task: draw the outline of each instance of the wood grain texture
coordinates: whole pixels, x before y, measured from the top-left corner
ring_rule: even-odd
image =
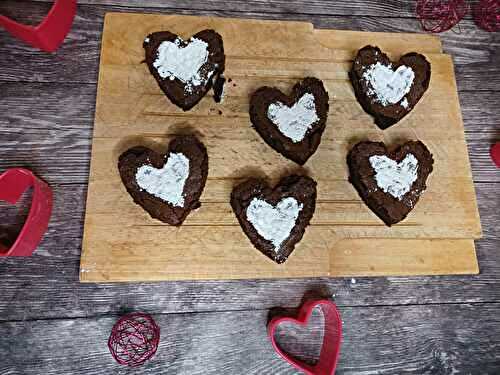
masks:
[[[379,274],[395,275],[425,273],[426,266],[431,274],[478,273],[472,239],[481,237],[481,232],[451,59],[448,55],[427,53],[433,72],[429,91],[414,112],[397,126],[382,133],[375,131],[371,118],[362,111],[354,96],[348,77],[352,57],[366,42],[365,34],[353,32],[315,31],[306,24],[219,18],[107,13],[103,34],[90,175],[80,277],[82,281],[125,281],[324,276],[335,274],[357,276]],[[232,187],[239,181],[257,174],[276,179],[297,167],[265,145],[249,125],[248,98],[266,80],[286,91],[298,80],[309,75],[322,79],[332,96],[328,126],[322,137],[321,147],[306,165],[307,172],[319,183],[318,212],[294,254],[285,265],[280,266],[257,254],[240,229],[227,202]],[[115,166],[119,155],[131,147],[141,145],[163,152],[164,134],[196,133],[204,143],[210,156],[209,181],[200,200],[207,203],[190,215],[181,228],[166,227],[151,219],[132,203],[121,182]],[[345,156],[355,142],[367,138],[393,144],[410,139],[420,139],[430,148],[436,162],[435,170],[428,191],[409,219],[392,228],[385,227],[362,203],[349,185]],[[225,88],[224,103],[217,107],[208,96],[189,112],[182,111],[164,99],[143,63],[142,37],[167,25],[184,39],[199,29],[214,28],[223,36],[227,58],[225,74],[233,82]],[[343,238],[367,238],[470,239],[456,243],[432,241],[416,242],[409,247],[415,252],[409,258],[399,242],[369,240],[345,243],[332,262],[329,255],[336,251],[336,243]],[[379,261],[367,262],[365,257],[377,248],[387,248],[385,261],[382,252],[373,257]],[[434,37],[413,39],[403,34],[409,45],[420,45],[421,40],[434,42]],[[405,51],[393,41],[391,33],[388,37],[395,49],[387,51],[396,57]],[[428,45],[424,42],[421,49],[440,50],[440,45]],[[357,249],[348,256],[338,257],[349,247]],[[405,267],[418,259],[421,267]],[[368,38],[384,40],[383,33]],[[432,249],[445,247],[451,254]],[[458,262],[447,261],[452,253]],[[252,41],[244,42],[246,35],[252,35]]]
[[[3,97],[0,101],[0,133],[2,141],[2,158],[0,158],[0,169],[16,166],[26,166],[33,169],[50,183],[87,183],[96,91],[96,85],[4,82],[0,84],[0,93]],[[499,94],[495,92],[461,92],[460,98],[474,179],[478,181],[493,182],[500,182],[500,175],[488,156],[490,144],[500,137],[500,115]]]
[[[15,81],[59,82],[75,82],[96,83],[101,34],[104,14],[109,11],[128,12],[137,12],[137,8],[124,6],[80,5],[73,27],[65,42],[56,54],[49,55],[34,51],[30,48],[16,41],[5,33],[0,34],[0,51],[4,60],[3,68],[0,72],[0,80]],[[460,22],[461,33],[451,31],[441,34],[445,52],[453,54],[456,65],[456,70],[460,75],[458,82],[459,90],[499,90],[500,36],[496,33],[487,33],[477,28],[471,19]],[[278,14],[253,11],[243,12],[230,8],[208,11],[194,7],[190,9],[163,9],[162,13],[188,14],[247,18],[292,20],[312,22],[316,28],[343,29],[362,31],[366,30],[382,32],[422,32],[419,22],[412,18],[358,16],[350,17],[321,14],[315,15],[282,13]],[[5,0],[0,3],[0,13],[15,15],[21,21],[29,21],[33,19],[41,19],[47,11],[47,4],[22,1],[24,13],[15,12],[17,1]],[[159,8],[142,8],[143,12],[158,13]],[[488,80],[481,79],[486,74],[490,75]],[[267,3],[268,9],[272,9],[273,3]],[[391,8],[390,4],[378,6]],[[399,4],[396,8],[399,14]],[[335,6],[338,10],[343,8]],[[124,5],[129,3],[120,2]]]
[[[481,275],[464,277],[358,278],[356,284],[351,284],[350,279],[258,280],[239,282],[182,282],[127,284],[78,284],[79,263],[84,207],[85,186],[65,185],[55,187],[55,209],[48,233],[32,259],[1,259],[0,264],[3,286],[0,301],[1,320],[30,319],[103,315],[107,313],[117,314],[124,307],[131,306],[135,309],[157,313],[255,309],[268,308],[278,304],[290,307],[298,304],[303,295],[311,290],[324,295],[337,294],[337,302],[342,305],[354,306],[429,303],[486,302],[500,300],[500,229],[495,224],[499,219],[500,203],[497,197],[497,184],[477,184],[482,220],[485,230],[485,239],[477,241],[477,251],[481,269]],[[17,213],[10,210],[12,223],[17,223]]]
[[[214,282],[173,282],[130,284],[79,284],[78,269],[99,53],[103,16],[106,11],[135,11],[312,21],[316,27],[389,32],[420,32],[419,22],[412,18],[399,18],[413,15],[409,2],[376,2],[363,1],[335,2],[315,1],[313,5],[321,14],[299,14],[308,4],[294,3],[275,8],[277,2],[232,3],[230,8],[220,2],[192,1],[180,5],[182,9],[171,9],[173,3],[156,0],[147,3],[153,8],[142,8],[144,2],[138,0],[120,1],[120,6],[83,5],[86,0],[79,0],[78,16],[68,39],[57,54],[47,56],[19,43],[4,32],[0,32],[0,81],[11,81],[0,86],[0,170],[19,165],[32,167],[55,187],[58,199],[49,232],[34,256],[28,259],[0,259],[2,290],[0,294],[0,320],[46,319],[116,314],[129,310],[163,313],[266,309],[276,306],[297,307],[304,295],[336,295],[337,302],[356,313],[343,320],[348,337],[360,337],[349,346],[351,356],[341,359],[342,373],[370,373],[493,374],[498,372],[498,310],[468,303],[500,301],[500,244],[498,194],[500,175],[488,158],[489,143],[500,139],[498,77],[500,34],[480,31],[469,18],[461,22],[459,34],[452,31],[441,34],[445,52],[453,54],[462,108],[485,237],[476,244],[482,274],[474,276],[357,278],[354,285],[350,279],[303,279]],[[132,372],[115,366],[105,348],[108,330],[114,321],[114,316],[101,326],[94,325],[95,319],[87,320],[9,323],[2,331],[0,374],[36,374],[45,373],[102,374]],[[191,373],[201,358],[205,366],[229,356],[231,364],[248,361],[248,354],[238,351],[238,345],[227,346],[233,338],[224,333],[224,324],[208,324],[211,334],[205,334],[203,317],[217,314],[172,314],[164,317],[163,321],[175,319],[174,327],[182,338],[193,339],[181,347],[186,351],[172,361],[171,351],[148,368],[136,369],[133,373]],[[30,22],[41,19],[49,4],[36,4],[25,1],[2,0],[0,4],[0,13],[14,15],[20,20]],[[250,359],[260,365],[255,373],[295,373],[274,355],[269,362],[263,362],[262,350]],[[240,347],[255,342],[263,330],[261,326],[235,336]],[[223,313],[231,328],[235,320],[254,322],[257,311]],[[415,314],[402,314],[402,307],[382,306],[382,305],[431,304],[422,311],[419,306],[408,306]],[[68,336],[74,326],[84,348],[70,344]],[[213,372],[236,374],[245,372],[235,365],[226,372],[222,366]],[[9,210],[9,221],[18,227],[20,218],[14,210]],[[174,348],[169,340],[162,338],[163,348]],[[31,342],[49,337],[48,341],[30,347]],[[200,346],[211,349],[204,353],[195,349]],[[171,335],[167,322],[162,331]],[[225,351],[215,350],[221,342]],[[28,348],[31,357],[22,356]],[[5,207],[0,208],[4,220]]]
[[[198,313],[210,311],[230,311],[264,309],[279,305],[289,307],[297,306],[304,297],[327,297],[335,294],[337,303],[342,306],[364,307],[369,306],[490,302],[500,300],[500,257],[498,253],[500,241],[494,240],[477,242],[478,259],[481,266],[481,274],[477,276],[448,276],[355,278],[355,284],[348,278],[284,279],[280,280],[214,281],[197,282],[193,281],[125,284],[119,283],[81,284],[78,280],[79,257],[75,255],[60,256],[68,248],[78,248],[80,240],[65,238],[50,242],[50,248],[45,242],[36,256],[24,262],[14,259],[2,260],[0,268],[4,285],[0,302],[1,315],[0,321],[88,317],[119,313],[125,309],[153,313]]]
[[[170,9],[177,11],[187,8],[199,11],[208,10],[215,11],[223,9],[236,9],[240,12],[250,13],[253,12],[259,12],[284,14],[292,14],[296,13],[303,14],[342,15],[346,16],[355,15],[362,15],[396,17],[414,17],[414,3],[410,0],[399,1],[395,0],[386,1],[383,3],[373,0],[368,1],[356,0],[351,2],[346,0],[339,1],[333,4],[319,0],[310,1],[298,0],[287,1],[285,0],[273,0],[269,1],[259,0],[254,0],[250,2],[243,0],[232,0],[228,1],[220,0],[215,0],[205,1],[197,0],[191,1],[187,4],[179,0],[172,0],[167,3],[160,0],[148,1],[148,7],[155,8],[159,8],[163,10]],[[125,3],[119,0],[84,0],[79,2],[80,4],[95,5],[116,5],[121,6],[125,5],[131,8],[144,8],[144,3],[140,0],[130,0]],[[35,1],[47,2],[51,0],[36,0]]]
[[[0,324],[0,354],[3,358],[0,371],[6,374],[37,374],[84,373],[89,375],[112,374],[154,374],[165,373],[208,374],[299,374],[293,368],[278,357],[273,350],[267,335],[266,326],[270,312],[266,310],[251,311],[163,315],[153,316],[162,329],[159,348],[154,358],[138,369],[128,369],[116,364],[107,349],[106,340],[117,317],[101,317],[89,319],[8,322]],[[344,336],[337,373],[346,374],[414,374],[495,373],[500,365],[500,356],[497,349],[500,344],[500,307],[498,303],[491,304],[408,306],[357,308],[343,307],[340,311],[344,325]],[[295,339],[291,336],[282,340],[283,345]],[[471,337],[475,337],[473,344],[469,343]],[[311,328],[319,328],[314,323]]]

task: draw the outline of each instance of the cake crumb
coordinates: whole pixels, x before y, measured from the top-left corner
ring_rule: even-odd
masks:
[[[226,80],[222,73],[216,79],[213,84],[213,86],[214,98],[215,102],[220,103],[223,101],[225,92],[224,87]]]

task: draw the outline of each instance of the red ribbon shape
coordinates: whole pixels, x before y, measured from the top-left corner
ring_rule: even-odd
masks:
[[[28,217],[22,229],[13,245],[8,249],[0,243],[0,257],[7,256],[31,256],[38,245],[47,229],[51,214],[52,208],[52,190],[46,183],[39,179],[30,170],[19,168],[16,168],[8,170],[0,175],[0,200],[15,204],[26,190],[33,186],[32,202]]]
[[[301,307],[297,318],[283,317],[279,317],[272,319],[268,325],[268,334],[275,351],[286,361],[298,369],[309,375],[332,375],[335,371],[339,356],[342,337],[342,323],[340,315],[334,303],[328,300],[315,300],[307,302]],[[324,318],[324,333],[322,346],[319,359],[316,365],[312,366],[301,362],[283,352],[275,340],[275,332],[278,326],[284,322],[288,322],[302,326],[307,325],[313,311],[317,306],[322,310]]]
[[[0,16],[0,25],[4,27],[11,34],[16,37],[37,48],[47,52],[52,52],[56,50],[64,40],[70,29],[76,12],[76,0],[55,0],[54,4],[49,12],[42,22],[37,27],[21,24],[5,16]]]

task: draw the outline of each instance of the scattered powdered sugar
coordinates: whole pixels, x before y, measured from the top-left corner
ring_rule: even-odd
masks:
[[[409,105],[409,103],[406,97],[401,101],[400,105],[404,108],[407,109],[408,109]]]
[[[413,71],[410,67],[403,65],[399,66],[394,72],[391,65],[387,66],[378,62],[367,67],[363,74],[363,79],[368,82],[368,95],[374,97],[375,100],[384,106],[397,103],[409,92],[413,83],[415,75]]]
[[[282,134],[291,139],[295,143],[302,141],[306,133],[319,118],[316,113],[315,98],[311,93],[305,93],[291,108],[280,102],[270,104],[268,108],[267,116],[278,128]]]
[[[160,170],[149,165],[144,165],[139,168],[136,173],[136,180],[139,187],[149,193],[175,206],[184,207],[184,199],[183,192],[185,183],[189,175],[189,160],[183,153],[170,153],[166,163]]]
[[[418,174],[418,160],[414,155],[410,153],[399,163],[391,159],[384,155],[374,155],[369,158],[370,163],[375,172],[375,179],[378,186],[381,189],[386,193],[390,194],[395,198],[401,200],[404,195],[409,192],[413,183],[417,180]]]
[[[247,219],[254,227],[260,236],[269,241],[274,245],[274,251],[279,251],[281,244],[290,236],[291,232],[295,225],[299,214],[304,205],[299,203],[294,197],[288,197],[281,200],[275,207],[263,200],[258,198],[253,198],[246,210]]]
[[[214,72],[208,72],[204,78],[200,71],[201,67],[207,62],[209,53],[208,50],[208,45],[205,41],[195,38],[191,38],[189,43],[185,46],[180,45],[184,42],[179,37],[173,42],[165,41],[160,44],[157,51],[157,57],[153,64],[161,78],[167,78],[171,80],[177,79],[186,84],[186,92],[192,92],[194,86],[199,86],[205,83],[211,76]]]
[[[150,39],[149,37],[146,37],[144,40],[145,43],[149,43]]]

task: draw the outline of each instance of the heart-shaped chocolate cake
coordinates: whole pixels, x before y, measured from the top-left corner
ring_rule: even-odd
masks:
[[[406,54],[396,63],[392,63],[388,56],[377,47],[367,46],[359,50],[353,64],[350,77],[357,99],[365,111],[373,116],[376,123],[381,129],[385,129],[396,123],[409,113],[415,106],[429,86],[431,71],[431,65],[424,56],[414,52]]]
[[[309,177],[292,175],[282,179],[274,189],[270,188],[265,181],[258,179],[250,179],[235,187],[231,195],[231,205],[243,230],[255,247],[277,263],[283,263],[293,251],[295,246],[301,239],[315,211],[316,197],[316,182]]]
[[[290,96],[283,94],[279,89],[271,87],[261,87],[252,95],[250,103],[250,118],[254,127],[267,144],[287,158],[292,160],[302,166],[317,149],[320,143],[322,134],[325,128],[329,107],[329,97],[322,83],[319,79],[308,77],[295,85]]]
[[[433,156],[424,144],[420,141],[409,141],[393,151],[388,151],[384,143],[364,141],[355,145],[349,153],[347,159],[350,175],[349,179],[369,208],[389,226],[402,221],[415,206],[426,187],[426,181],[433,168]]]
[[[133,198],[135,203],[143,207],[152,217],[172,225],[180,226],[189,213],[200,206],[199,199],[206,182],[208,171],[208,157],[206,147],[194,136],[178,136],[170,142],[167,153],[161,155],[145,147],[134,147],[126,151],[119,157],[118,168],[123,182],[127,190]]]
[[[167,97],[176,105],[186,111],[195,106],[211,88],[213,84],[222,74],[225,68],[225,58],[222,37],[213,30],[203,30],[192,36],[189,40],[185,41],[175,34],[165,31],[152,33],[145,38],[143,45],[145,52],[145,59],[150,71]]]

